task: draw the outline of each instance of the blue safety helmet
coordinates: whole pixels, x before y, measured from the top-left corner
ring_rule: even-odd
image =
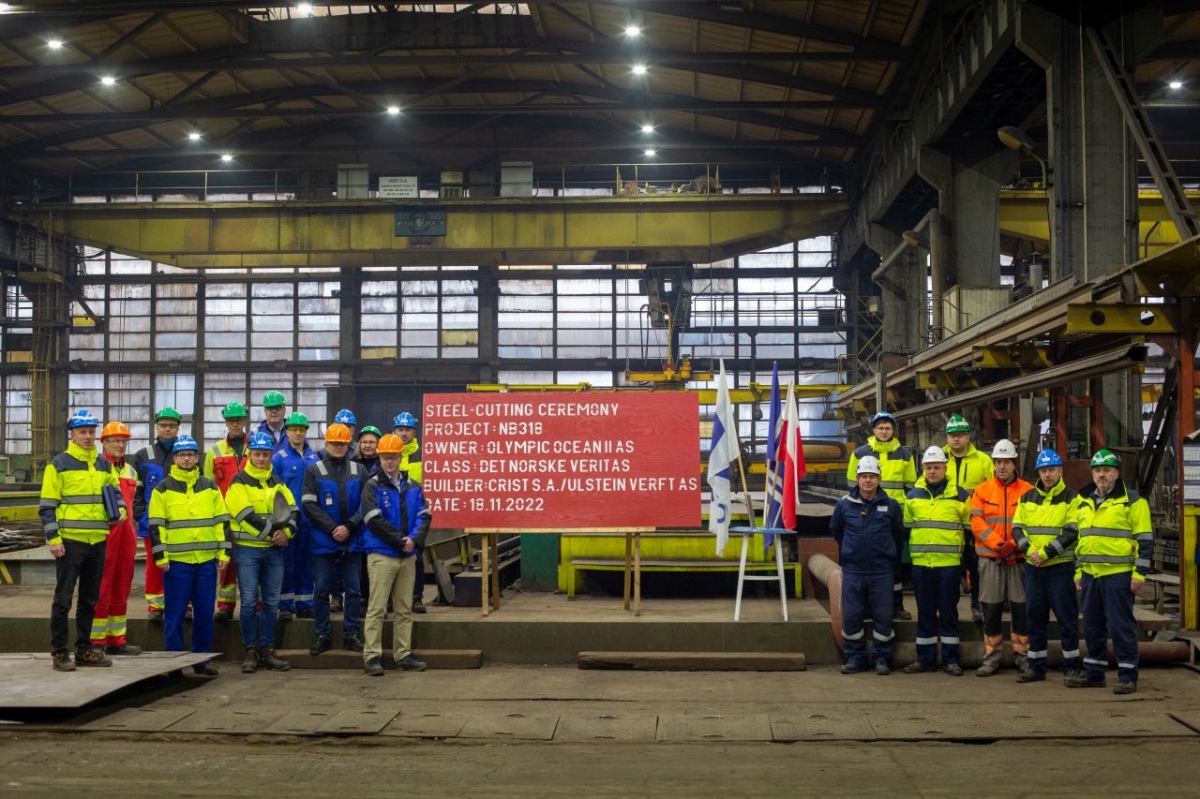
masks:
[[[357,426],[356,418],[353,412],[348,409],[340,409],[335,415],[333,419],[333,423],[337,423],[344,424],[348,426]]]
[[[1040,452],[1037,457],[1035,463],[1035,468],[1039,469],[1046,467],[1059,467],[1063,466],[1063,461],[1057,452],[1052,449],[1045,449]]]
[[[408,427],[414,429],[418,427],[418,420],[410,413],[406,412],[402,412],[395,417],[393,421],[393,428],[404,427]]]
[[[84,427],[96,427],[100,426],[100,421],[87,409],[79,409],[69,417],[68,429],[74,429]]]
[[[871,416],[870,425],[873,429],[879,422],[884,421],[888,422],[894,425],[896,424],[896,420],[894,416],[888,412],[882,411]]]
[[[172,451],[174,453],[179,453],[185,451],[192,451],[199,452],[199,447],[194,438],[188,435],[179,435],[175,440]]]
[[[274,449],[274,442],[272,436],[265,432],[260,431],[254,433],[249,439],[247,448],[250,450],[270,450]]]

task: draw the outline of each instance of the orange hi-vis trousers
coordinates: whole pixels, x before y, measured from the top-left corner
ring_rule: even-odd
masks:
[[[127,609],[132,582],[137,548],[137,536],[132,522],[128,519],[112,528],[107,538],[105,561],[99,595],[90,635],[92,643],[97,646],[120,646],[126,643]]]

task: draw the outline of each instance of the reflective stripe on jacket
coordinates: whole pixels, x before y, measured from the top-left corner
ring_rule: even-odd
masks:
[[[214,481],[201,475],[198,469],[184,471],[173,465],[169,474],[155,488],[150,500],[149,517],[151,548],[156,563],[161,565],[169,561],[199,564],[216,558],[227,559],[230,546],[228,531],[230,520],[225,501]]]
[[[134,533],[136,527],[132,507],[138,483],[135,471],[128,461],[123,459],[119,464],[112,461],[105,454],[105,458],[109,463],[120,490],[123,504],[125,508],[125,518],[111,527],[113,532]]]
[[[367,553],[381,554],[392,558],[411,557],[415,552],[404,554],[400,548],[405,537],[412,538],[417,548],[423,546],[431,517],[420,486],[400,473],[398,483],[391,480],[385,472],[381,471],[369,478],[363,488],[361,506],[365,528],[364,534],[364,548]]]
[[[271,468],[261,469],[248,463],[245,468],[235,476],[225,496],[226,505],[231,518],[231,537],[234,545],[261,548],[272,546],[272,530],[269,523],[274,511],[275,494],[282,494],[293,511],[291,518],[284,528],[289,540],[294,536],[298,527],[298,510],[293,496],[285,484],[274,475]]]
[[[991,478],[994,472],[994,464],[990,456],[976,448],[974,444],[969,444],[967,453],[963,456],[955,456],[948,445],[942,447],[948,458],[947,469],[947,478],[951,485],[957,485],[971,494],[978,485]]]
[[[975,549],[978,556],[998,560],[997,549],[1006,541],[1014,541],[1012,531],[1014,514],[1021,497],[1034,488],[1032,484],[1018,477],[1006,484],[993,476],[976,487],[970,498],[971,527],[975,540]]]
[[[851,456],[847,472],[847,480],[850,487],[858,485],[856,472],[858,461],[868,455],[874,455],[879,459],[881,468],[880,487],[891,497],[901,504],[905,502],[907,492],[914,487],[917,479],[916,463],[912,451],[901,445],[895,438],[885,443],[880,443],[871,435],[867,443],[857,448]]]
[[[302,508],[311,526],[312,553],[317,554],[335,554],[340,551],[363,552],[361,497],[363,483],[367,477],[365,468],[359,463],[348,458],[334,458],[326,453],[318,462],[307,467],[303,482]],[[333,530],[342,525],[348,528],[350,535],[346,542],[338,543],[332,536]]]
[[[66,451],[54,457],[46,467],[43,477],[39,507],[39,516],[49,545],[61,544],[64,539],[90,544],[104,542],[110,530],[110,523],[104,504],[102,493],[105,487],[119,488],[118,478],[112,470],[110,462],[95,448],[86,450],[71,442]]]
[[[934,567],[960,566],[964,528],[969,524],[968,496],[964,490],[945,481],[933,486],[926,485],[912,488],[904,505],[904,523],[910,530],[909,542],[913,566]]]
[[[227,437],[213,445],[205,455],[202,475],[214,480],[223,494],[227,494],[230,485],[235,477],[248,463],[247,437],[241,440],[239,447],[235,448]]]
[[[1093,490],[1079,496],[1076,521],[1079,527],[1079,538],[1076,546],[1077,576],[1081,571],[1097,577],[1131,571],[1134,579],[1144,580],[1144,575],[1149,572],[1153,543],[1153,536],[1150,512],[1147,502],[1135,492],[1127,489],[1123,481],[1118,479],[1113,491],[1097,505]]]
[[[134,511],[136,518],[138,536],[143,538],[149,535],[148,516],[149,500],[156,485],[163,479],[173,461],[172,451],[174,439],[166,441],[157,438],[154,443],[138,451],[133,457],[131,462],[138,479],[138,485],[134,500]]]
[[[1047,492],[1042,490],[1040,481],[1021,497],[1014,515],[1012,534],[1019,548],[1027,555],[1033,551],[1040,552],[1043,558],[1042,567],[1074,561],[1075,545],[1078,535],[1078,526],[1076,522],[1078,494],[1061,480]]]
[[[856,486],[835,505],[830,523],[830,532],[839,545],[840,555],[839,562],[842,569],[851,572],[892,574],[899,561],[899,554],[903,547],[905,529],[903,512],[899,503],[881,491],[871,500],[863,500]]]

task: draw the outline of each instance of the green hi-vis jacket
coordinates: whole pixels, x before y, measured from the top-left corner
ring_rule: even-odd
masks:
[[[1112,492],[1098,503],[1093,489],[1079,497],[1076,521],[1079,528],[1079,537],[1076,547],[1076,578],[1084,573],[1097,577],[1131,571],[1132,579],[1143,580],[1150,569],[1153,541],[1150,510],[1147,502],[1135,492],[1127,489],[1123,481],[1118,479]]]
[[[63,539],[89,544],[96,544],[105,541],[112,525],[104,505],[103,492],[105,487],[119,488],[119,477],[103,454],[95,448],[86,450],[72,442],[65,451],[53,458],[45,469],[40,496],[39,515],[49,545],[61,544]]]
[[[905,525],[910,531],[910,548],[913,566],[934,567],[960,566],[964,534],[970,520],[969,497],[964,489],[944,481],[932,487],[927,485],[915,487],[908,493],[904,506]]]
[[[229,534],[230,519],[225,502],[217,485],[212,479],[201,476],[198,467],[187,472],[173,465],[168,475],[154,487],[149,506],[148,517],[152,552],[156,563],[161,566],[169,561],[198,564],[218,558],[222,561],[228,560],[230,547]]]
[[[1075,556],[1075,547],[1078,536],[1078,526],[1075,519],[1078,511],[1078,494],[1061,480],[1048,491],[1042,489],[1040,480],[1020,498],[1014,516],[1012,530],[1013,540],[1025,555],[1039,551],[1043,560],[1042,567],[1073,561]]]
[[[283,481],[273,474],[273,468],[261,469],[248,463],[233,479],[226,493],[225,499],[227,508],[232,518],[232,541],[238,546],[264,548],[272,545],[272,528],[271,519],[274,509],[275,494],[283,494],[292,512],[292,516],[285,528],[288,539],[293,538],[298,528],[298,509],[292,494]]]

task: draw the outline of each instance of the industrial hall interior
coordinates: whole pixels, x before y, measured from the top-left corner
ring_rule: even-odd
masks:
[[[422,746],[411,777],[471,795],[674,794],[847,793],[888,784],[902,795],[973,789],[970,754],[944,744],[987,743],[1036,774],[1068,760],[1115,792],[1174,792],[1200,729],[1200,378],[1195,367],[1200,335],[1200,2],[1192,0],[535,0],[528,2],[333,3],[135,0],[29,0],[0,4],[0,765],[19,793],[78,788],[83,767],[53,765],[67,735],[85,758],[126,762],[125,796],[162,795],[153,762],[179,762],[174,779],[214,780],[197,752],[227,761],[213,788],[232,792],[270,768],[323,796],[337,780],[376,793],[389,785],[371,746]],[[788,772],[774,768],[765,743],[801,744],[814,755]],[[603,745],[620,743],[632,767],[611,774]],[[492,777],[459,768],[463,751],[477,751]],[[1132,743],[1150,768],[1120,769]],[[904,765],[914,750],[948,768]]]

